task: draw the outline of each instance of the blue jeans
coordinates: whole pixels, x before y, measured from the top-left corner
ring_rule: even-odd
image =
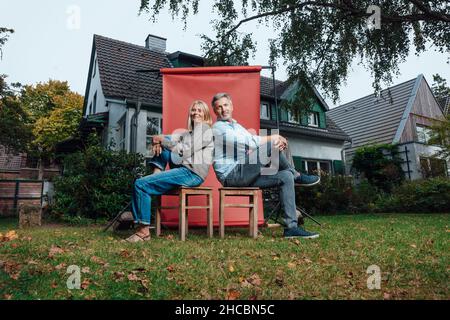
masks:
[[[297,227],[298,225],[296,209],[294,176],[296,173],[295,169],[290,165],[284,154],[273,148],[269,142],[267,150],[269,156],[273,153],[277,152],[279,157],[279,165],[278,170],[275,174],[267,175],[262,175],[261,172],[262,168],[267,167],[267,164],[262,164],[258,156],[256,164],[242,163],[244,164],[237,164],[235,168],[228,174],[223,183],[224,187],[256,187],[265,188],[277,186],[280,186],[280,198],[284,211],[284,221],[287,228]]]
[[[146,225],[150,225],[151,211],[151,195],[161,195],[171,190],[181,186],[190,187],[198,186],[203,183],[203,179],[195,173],[182,165],[175,165],[171,158],[172,153],[169,150],[163,149],[162,153],[158,156],[153,157],[149,162],[162,170],[162,172],[146,176],[136,180],[134,184],[134,190],[132,198],[132,212],[134,217],[135,223]],[[171,168],[170,170],[164,171],[168,163]]]

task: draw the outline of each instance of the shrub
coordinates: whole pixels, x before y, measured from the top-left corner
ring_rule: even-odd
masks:
[[[397,145],[382,144],[380,145],[365,146],[357,149],[352,161],[352,168],[363,175],[368,180],[370,184],[385,192],[390,192],[394,186],[401,184],[404,180],[405,176],[401,165],[403,161],[401,157],[398,154]]]
[[[377,211],[384,212],[418,212],[416,213],[425,212],[450,212],[450,179],[441,177],[424,180],[418,180],[406,182],[400,186],[396,187],[390,195],[387,195],[379,199],[376,203]]]
[[[121,208],[127,204],[130,200],[133,185],[135,178],[148,173],[144,165],[144,157],[139,154],[129,154],[124,151],[113,151],[110,145],[108,148],[102,147],[95,136],[91,136],[85,150],[66,156],[63,161],[64,169],[63,175],[55,180],[55,191],[54,202],[51,208],[51,212],[58,215],[78,216],[96,219],[102,217],[110,218],[117,214]]]

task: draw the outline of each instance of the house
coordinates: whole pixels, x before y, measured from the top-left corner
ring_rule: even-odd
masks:
[[[82,131],[88,132],[95,126],[106,144],[114,142],[115,148],[139,152],[145,154],[152,135],[161,133],[163,124],[162,113],[162,80],[157,71],[161,68],[186,67],[196,67],[205,65],[202,57],[178,51],[170,54],[166,52],[166,39],[158,36],[148,35],[144,47],[94,34],[83,112]],[[350,139],[326,114],[328,107],[317,91],[311,116],[300,121],[289,116],[288,112],[280,110],[279,133],[287,136],[295,164],[298,169],[311,172],[318,169],[332,173],[341,173],[343,168],[342,150],[345,141]],[[261,77],[261,129],[277,129],[274,88],[272,78]],[[277,97],[281,97],[284,92],[289,86],[284,82],[276,80]],[[145,73],[137,71],[144,69],[151,70]],[[139,105],[139,112],[135,111]]]
[[[437,146],[427,145],[430,135],[430,127],[435,121],[443,118],[443,110],[436,100],[424,76],[420,74],[415,78],[382,91],[378,97],[374,94],[369,95],[329,110],[326,114],[351,137],[352,141],[345,144],[346,171],[351,172],[351,160],[357,148],[372,144],[398,144],[400,153],[404,161],[402,165],[407,178],[412,180],[433,175],[448,175],[449,164],[444,159],[435,159],[431,157],[441,148]]]

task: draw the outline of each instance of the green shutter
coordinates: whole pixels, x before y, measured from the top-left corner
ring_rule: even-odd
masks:
[[[306,126],[308,126],[308,115],[304,114],[302,114],[301,117],[301,125]]]
[[[335,175],[336,174],[344,175],[345,174],[345,170],[343,161],[339,160],[333,160],[333,166]]]
[[[281,114],[280,119],[282,121],[288,121],[288,113],[286,109],[282,108],[281,110]]]
[[[270,115],[270,119],[272,120],[276,120],[276,109],[274,104],[271,104],[270,107],[271,110]]]
[[[320,112],[319,113],[319,126],[320,128],[324,128],[325,130],[326,126],[326,116],[324,112],[322,111]]]
[[[305,172],[305,167],[304,162],[303,162],[301,157],[297,156],[293,156],[293,158],[294,166],[296,170],[301,172]]]

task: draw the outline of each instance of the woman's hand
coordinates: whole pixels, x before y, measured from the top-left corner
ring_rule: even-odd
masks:
[[[282,137],[281,135],[275,134],[276,135],[272,135],[271,138],[273,145],[281,151],[285,149],[286,149],[288,143],[286,138]]]
[[[152,147],[153,154],[156,156],[159,156],[160,155],[162,151],[162,147],[161,144],[157,143],[159,144],[153,144]]]

